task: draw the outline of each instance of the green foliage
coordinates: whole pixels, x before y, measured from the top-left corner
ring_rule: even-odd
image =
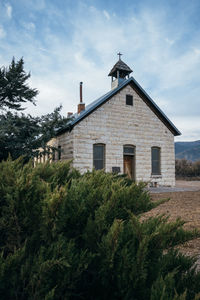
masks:
[[[35,98],[39,92],[35,89],[31,89],[27,84],[27,81],[30,77],[30,73],[26,74],[24,70],[24,62],[22,57],[17,63],[13,57],[11,64],[8,68],[4,67],[0,68],[0,107],[1,109],[6,107],[10,109],[21,110],[25,109],[21,107],[22,103],[29,102],[35,103]]]
[[[159,299],[180,300],[195,299],[195,295],[200,292],[199,282],[200,274],[194,268],[195,259],[183,255],[173,248],[179,244],[196,236],[197,232],[187,232],[182,229],[183,222],[179,220],[169,224],[167,217],[161,216],[141,221],[139,215],[155,206],[152,202],[142,183],[138,185],[118,176],[99,171],[95,171],[82,175],[77,171],[70,168],[70,163],[38,164],[34,169],[31,163],[24,165],[22,158],[14,161],[10,160],[0,163],[0,299],[21,299],[122,299],[155,300]]]
[[[60,114],[61,106],[55,108],[53,112],[39,117],[32,117],[31,115],[19,114],[15,112],[7,111],[10,109],[17,111],[23,110],[22,106],[26,101],[35,104],[35,98],[39,92],[35,89],[32,89],[28,86],[27,81],[30,77],[30,72],[28,75],[24,70],[24,62],[22,57],[17,63],[13,58],[11,64],[8,68],[4,67],[0,68],[0,109],[3,113],[0,116],[0,161],[8,159],[9,153],[13,159],[15,159],[23,155],[25,163],[32,157],[38,154],[37,148],[43,148],[45,153],[45,144],[53,137],[54,137],[59,130],[66,126],[69,120]]]
[[[5,114],[0,115],[0,138],[1,142],[0,147],[0,160],[6,160],[10,154],[13,160],[23,155],[26,161],[37,154],[37,151],[41,146],[44,150],[46,144],[50,139],[56,135],[58,128],[61,128],[67,124],[69,120],[65,118],[60,115],[60,111],[62,107],[57,107],[52,113],[39,117],[32,117],[31,115],[19,114],[8,112]]]
[[[175,290],[175,296],[173,290],[175,283],[174,277],[175,273],[169,273],[165,276],[164,280],[162,276],[157,279],[154,283],[151,290],[151,300],[186,300],[187,291],[186,293],[186,291],[182,294],[180,295],[179,296]]]

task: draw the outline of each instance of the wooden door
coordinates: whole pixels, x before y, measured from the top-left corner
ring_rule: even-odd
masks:
[[[134,156],[132,155],[124,155],[124,174],[127,174],[129,178],[133,179],[134,181],[135,177],[134,162]]]

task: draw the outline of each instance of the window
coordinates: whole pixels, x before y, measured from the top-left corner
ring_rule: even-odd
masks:
[[[134,154],[135,150],[135,147],[131,145],[127,145],[123,147],[124,151],[123,149],[124,153],[124,155],[134,155],[135,153]]]
[[[126,95],[126,105],[134,106],[133,105],[133,96],[131,95]]]
[[[152,147],[151,149],[152,165],[152,175],[159,175],[161,174],[160,165],[161,167],[160,158],[160,148],[158,147]]]
[[[55,161],[55,149],[53,149],[52,152],[52,161]]]
[[[93,165],[96,171],[97,170],[104,169],[105,167],[105,145],[103,144],[94,144],[93,147]]]
[[[58,146],[58,160],[62,159],[61,158],[61,146]]]

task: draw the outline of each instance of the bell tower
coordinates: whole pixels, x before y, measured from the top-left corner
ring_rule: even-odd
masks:
[[[122,54],[119,52],[117,55],[119,56],[119,60],[117,62],[113,67],[108,75],[109,76],[111,76],[111,89],[113,89],[119,86],[122,82],[128,78],[129,78],[129,75],[132,71],[129,66],[124,63],[121,59]]]

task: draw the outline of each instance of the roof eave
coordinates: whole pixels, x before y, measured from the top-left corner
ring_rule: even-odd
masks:
[[[174,135],[174,136],[178,136],[182,134],[181,133],[175,126],[162,111],[153,100],[145,91],[133,77],[131,77],[128,79],[123,81],[119,86],[112,90],[111,91],[111,92],[106,94],[102,99],[89,109],[87,111],[87,106],[85,111],[82,111],[76,119],[72,120],[70,124],[65,128],[60,130],[57,135],[59,135],[67,131],[71,131],[75,125],[79,123],[82,120],[89,115],[95,110],[106,102],[112,97],[119,91],[123,88],[130,83],[133,89],[136,89],[137,91],[145,102],[154,112],[165,125]]]
[[[131,81],[131,78],[128,79],[122,82],[119,86],[112,90],[111,91],[107,97],[106,95],[104,99],[103,97],[102,100],[88,110],[82,111],[78,117],[70,123],[70,125],[72,128],[83,119],[86,117],[95,110],[107,101],[112,97],[120,90],[125,86]]]
[[[116,68],[113,70],[112,69],[108,75],[109,76],[115,76],[115,73],[118,71],[120,71],[124,73],[125,75],[125,72],[127,76],[128,75],[133,72],[130,68],[130,70],[125,70],[124,68],[124,70]]]
[[[158,106],[154,101],[145,91],[136,80],[132,77],[131,78],[132,80],[138,88],[139,90],[149,102],[149,104],[153,105],[150,107],[155,109],[153,109],[156,114],[161,120],[170,130],[174,135],[174,136],[178,136],[182,134],[181,133],[176,127],[169,119],[165,114]],[[163,118],[160,118],[161,117]]]
[[[56,134],[56,136],[58,136],[68,131],[71,131],[72,129],[71,123],[69,124],[65,127],[58,130]]]

